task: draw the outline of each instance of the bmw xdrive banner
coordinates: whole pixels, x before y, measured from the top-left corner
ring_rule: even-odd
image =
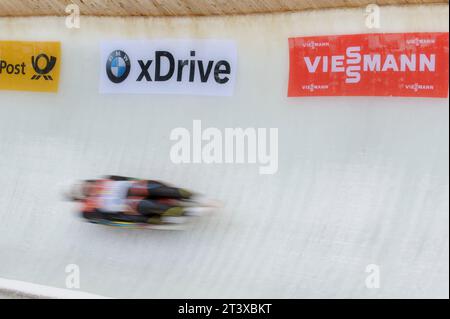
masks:
[[[60,42],[38,42],[16,41],[0,41],[0,90],[13,90],[26,91],[49,92],[57,92],[58,88],[60,65],[61,55]]]
[[[299,37],[289,39],[290,64],[288,96],[292,97],[299,96],[397,96],[420,97],[448,97],[449,57],[449,38],[448,33],[385,33],[383,34],[366,34],[333,36]]]
[[[101,60],[100,93],[107,93],[173,94],[229,96],[233,95],[235,81],[237,60],[237,50],[234,42],[227,40],[168,40],[116,41],[101,42]]]

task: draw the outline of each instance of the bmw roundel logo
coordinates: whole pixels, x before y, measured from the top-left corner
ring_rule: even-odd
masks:
[[[124,81],[129,74],[130,70],[130,60],[127,54],[123,51],[119,50],[114,50],[108,57],[106,65],[106,69],[107,75],[110,80],[115,83],[120,83]]]

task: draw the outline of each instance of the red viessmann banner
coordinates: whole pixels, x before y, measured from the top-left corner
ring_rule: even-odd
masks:
[[[393,96],[426,97],[448,97],[449,69],[449,33],[384,33],[382,34],[367,34],[332,36],[303,37],[289,38],[290,66],[288,97],[305,96]]]

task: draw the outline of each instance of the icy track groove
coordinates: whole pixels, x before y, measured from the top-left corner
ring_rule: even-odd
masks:
[[[0,277],[65,289],[65,265],[76,264],[81,268],[81,291],[113,297],[188,298],[288,298],[449,297],[449,170],[449,128],[448,99],[376,98],[287,98],[288,36],[366,33],[362,10],[351,9],[243,17],[144,19],[82,18],[80,30],[66,30],[63,18],[0,18],[0,36],[1,40],[62,40],[63,57],[60,89],[58,95],[0,91]],[[104,39],[189,38],[229,38],[238,41],[238,70],[236,93],[232,98],[143,95],[98,95],[99,41]],[[117,230],[83,223],[74,213],[75,206],[60,199],[61,188],[76,179],[94,177],[106,173],[160,179],[197,190],[222,200],[227,204],[219,214],[198,221],[192,229],[182,232]],[[191,128],[193,119],[200,119],[205,127],[279,127],[279,172],[272,176],[262,176],[255,165],[175,165],[169,161],[170,131],[176,127]],[[448,6],[383,7],[380,32],[448,31]],[[370,263],[381,266],[381,286],[378,290],[365,288],[366,268]]]

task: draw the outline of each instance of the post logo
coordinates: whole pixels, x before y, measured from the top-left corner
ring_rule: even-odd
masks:
[[[0,41],[0,90],[12,90],[42,92],[57,92],[58,88],[61,56],[60,42],[39,42],[17,41]]]
[[[449,38],[447,33],[376,33],[370,34],[289,38],[290,64],[288,96],[391,96],[448,97]]]
[[[109,54],[108,59],[106,65],[106,73],[110,81],[114,83],[120,83],[124,81],[128,77],[131,68],[130,64],[130,60],[128,56],[124,51],[120,50],[116,50]]]
[[[101,46],[101,65],[106,66],[106,71],[102,68],[100,79],[100,93],[176,94],[229,96],[233,94],[236,69],[237,52],[235,42],[226,40],[149,40],[147,41],[117,41],[103,42]]]
[[[52,56],[50,58],[45,54],[42,53],[35,58],[35,56],[32,56],[32,60],[31,58],[33,68],[36,74],[32,76],[31,80],[38,80],[42,77],[46,80],[53,80],[52,76],[48,75],[52,70],[54,67],[56,63],[56,57]],[[40,63],[44,60],[44,64]]]

